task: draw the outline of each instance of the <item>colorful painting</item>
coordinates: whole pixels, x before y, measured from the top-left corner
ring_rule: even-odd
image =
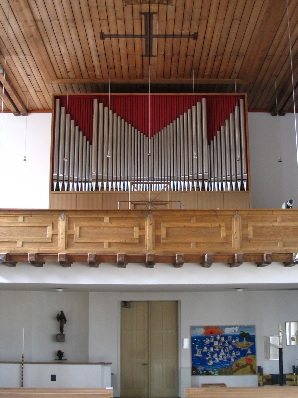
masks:
[[[227,325],[223,326],[191,326],[191,342],[192,364],[192,375],[252,375],[256,374],[256,357],[255,334],[255,326],[241,325]]]

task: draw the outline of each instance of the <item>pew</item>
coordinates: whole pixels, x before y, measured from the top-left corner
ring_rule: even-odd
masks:
[[[201,387],[185,388],[184,393],[184,398],[240,398],[298,398],[298,388],[295,386],[275,386],[253,387],[222,387],[216,386],[214,387]]]
[[[113,398],[113,389],[95,388],[0,388],[0,398],[37,398],[39,397],[52,398]]]

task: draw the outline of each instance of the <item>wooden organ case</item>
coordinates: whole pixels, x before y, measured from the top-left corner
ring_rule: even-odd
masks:
[[[249,208],[249,163],[246,94],[112,94],[60,95],[54,96],[53,103],[51,189],[50,208],[55,209],[87,209],[192,208]]]

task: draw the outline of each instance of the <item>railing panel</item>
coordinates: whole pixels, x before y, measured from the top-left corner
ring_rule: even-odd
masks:
[[[67,251],[76,252],[88,251],[110,253],[120,253],[145,251],[145,237],[146,219],[147,213],[107,211],[101,212],[84,212],[70,213],[67,217]]]
[[[228,212],[222,213],[218,211],[197,212],[195,211],[185,211],[181,212],[161,212],[155,213],[155,251],[191,253],[202,252],[231,252],[234,250],[232,241],[233,231],[233,226],[234,212]]]
[[[288,251],[297,251],[298,245],[298,225],[297,212],[280,210],[265,211],[261,211],[239,212],[241,227],[241,248],[244,252],[254,250],[258,252],[263,251],[281,252]]]
[[[177,253],[195,255],[210,253],[228,255],[236,253],[250,254],[251,259],[255,255],[264,253],[289,254],[298,253],[298,210],[161,210],[144,210],[55,211],[47,210],[0,210],[0,253],[69,253],[86,255],[87,253],[144,255],[148,253],[160,255],[176,255]]]
[[[45,251],[58,250],[59,221],[59,213],[55,216],[47,212],[39,212],[38,214],[30,211],[26,212],[19,211],[21,212],[0,212],[0,252],[15,251]]]

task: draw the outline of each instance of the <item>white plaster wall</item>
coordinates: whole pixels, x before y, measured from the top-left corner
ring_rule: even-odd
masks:
[[[52,292],[0,291],[0,361],[20,361],[22,352],[22,330],[25,329],[25,361],[53,361],[57,349],[62,349],[69,361],[112,362],[112,385],[115,390],[115,397],[120,395],[120,321],[121,301],[148,300],[177,300],[180,304],[179,330],[180,374],[181,386],[196,386],[208,381],[210,377],[191,376],[191,356],[190,349],[182,349],[183,338],[190,338],[190,326],[200,325],[247,324],[256,325],[257,364],[264,367],[265,372],[278,373],[278,361],[264,361],[263,337],[269,335],[277,335],[279,323],[285,333],[285,321],[298,321],[297,291],[273,291],[237,292],[233,291],[219,292],[197,292],[194,287],[194,292],[148,292],[144,291],[134,292],[94,292],[90,293]],[[230,376],[225,378],[211,377],[212,382],[224,381],[228,386],[245,385],[256,385],[257,381],[255,376]],[[284,372],[290,372],[293,365],[298,365],[298,346],[285,346],[284,338]],[[66,343],[56,343],[54,339],[59,327],[55,317],[62,308],[68,319],[65,329]]]
[[[294,284],[298,282],[298,267],[286,267],[281,263],[273,263],[266,267],[258,267],[253,263],[245,263],[238,267],[230,267],[226,264],[214,263],[211,268],[206,268],[194,263],[186,263],[179,269],[170,264],[158,264],[153,268],[146,268],[144,264],[129,263],[126,268],[120,268],[113,264],[103,263],[97,268],[92,268],[85,264],[76,263],[66,268],[54,263],[47,263],[41,268],[37,268],[27,263],[19,263],[14,267],[0,266],[0,285],[3,289],[13,283],[26,290],[26,283],[35,285],[35,289],[49,289],[63,286],[67,289],[75,288],[79,285],[87,291],[100,290],[108,291],[123,288],[129,290],[140,286],[140,289],[150,289],[153,284],[157,290],[171,288],[172,284],[184,288],[199,290],[207,285],[217,290],[228,285],[231,288],[236,288],[240,285],[245,287],[253,283],[261,289],[268,284],[274,285],[287,284]]]
[[[51,130],[51,113],[35,113],[28,116],[15,116],[12,114],[0,114],[0,208],[41,209],[49,208],[49,185]],[[23,160],[26,155],[26,161]]]
[[[70,361],[88,361],[88,340],[89,318],[88,310],[89,304],[89,298],[88,293],[73,293],[67,292],[62,294],[54,291],[50,292],[7,291],[0,291],[0,361],[20,361],[23,349],[23,328],[24,330],[24,353],[25,361],[41,361],[50,362],[56,359],[56,352],[60,349],[65,353],[65,357]],[[65,313],[67,320],[64,331],[66,338],[64,343],[60,343],[56,342],[56,336],[59,332],[59,324],[56,319],[56,316],[62,309]]]
[[[274,117],[266,113],[249,113],[248,117],[249,131],[250,165],[251,177],[250,188],[251,194],[252,208],[281,208],[282,203],[291,198],[294,200],[294,207],[298,206],[298,172],[296,138],[295,129],[295,119],[293,114],[288,114],[284,116]],[[283,162],[278,162],[280,156]]]

